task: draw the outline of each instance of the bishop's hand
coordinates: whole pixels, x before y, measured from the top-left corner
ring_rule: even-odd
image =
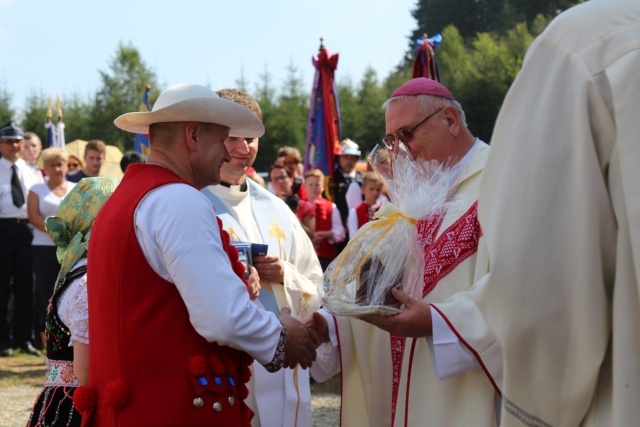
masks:
[[[420,300],[414,299],[409,295],[392,287],[392,294],[400,303],[404,304],[404,308],[402,312],[398,314],[390,316],[363,316],[360,319],[390,333],[405,337],[424,337],[432,335],[432,325],[431,310],[428,304]]]

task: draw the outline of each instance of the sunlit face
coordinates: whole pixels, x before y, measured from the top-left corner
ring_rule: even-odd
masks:
[[[449,141],[444,137],[443,132],[446,132],[446,127],[443,123],[444,113],[444,109],[413,131],[413,137],[410,142],[405,144],[413,158],[420,158],[424,160],[435,160],[444,159],[454,154],[455,147],[448,143]],[[407,97],[390,103],[387,109],[385,117],[386,123],[386,134],[390,134],[395,135],[401,128],[411,129],[433,111],[424,111],[416,97]]]
[[[259,142],[258,138],[229,137],[225,141],[225,145],[231,159],[229,162],[223,164],[221,171],[222,180],[234,185],[239,184],[242,179],[245,175],[249,167],[253,165],[257,155]]]
[[[43,167],[45,173],[49,178],[50,182],[53,181],[60,181],[64,180],[66,175],[68,171],[67,161],[61,158],[54,158],[46,162]]]
[[[79,160],[75,157],[73,156],[69,156],[69,159],[67,163],[69,172],[75,171],[80,169],[81,167]]]
[[[318,199],[324,191],[324,181],[320,177],[310,176],[305,179],[304,184],[308,199],[313,200]]]
[[[35,138],[23,139],[23,145],[21,151],[21,157],[26,161],[30,163],[35,163],[39,156],[42,150],[41,144]]]
[[[377,201],[382,191],[382,184],[374,182],[366,182],[362,187],[362,192],[364,196],[366,203],[370,205],[374,205]]]
[[[354,155],[340,155],[338,158],[338,162],[341,169],[346,173],[351,173],[354,169],[356,165],[359,158],[358,156]]]
[[[103,154],[97,151],[93,150],[86,150],[84,156],[85,168],[88,176],[98,176],[102,165],[105,159]]]
[[[1,140],[0,151],[2,153],[2,157],[6,159],[11,162],[16,162],[19,158],[23,142],[22,140],[16,139],[5,139]]]
[[[209,124],[204,126],[200,124],[200,138],[197,144],[197,151],[191,153],[191,166],[193,171],[194,179],[193,185],[197,188],[203,188],[209,185],[216,185],[220,183],[221,179],[221,169],[224,164],[232,159],[225,145],[225,141],[228,137],[230,128],[215,124]]]
[[[269,177],[272,187],[274,190],[276,195],[279,196],[287,195],[291,194],[292,188],[292,180],[286,170],[281,168],[275,168],[270,171]]]
[[[298,165],[300,162],[295,158],[291,156],[284,156],[283,164],[291,176],[296,176],[297,172]]]

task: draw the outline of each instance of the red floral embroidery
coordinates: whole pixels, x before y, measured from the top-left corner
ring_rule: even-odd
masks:
[[[61,367],[60,373],[60,377],[65,383],[69,383],[70,384],[75,382],[76,380],[73,369],[73,365],[71,364],[63,364]]]

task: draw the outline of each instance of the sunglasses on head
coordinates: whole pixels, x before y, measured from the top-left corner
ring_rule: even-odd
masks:
[[[444,107],[440,107],[422,120],[417,124],[410,129],[404,128],[399,129],[395,134],[389,134],[384,137],[382,141],[386,148],[392,150],[394,147],[396,141],[399,141],[403,143],[408,143],[412,140],[414,136],[414,132],[423,124],[429,119],[444,109]]]

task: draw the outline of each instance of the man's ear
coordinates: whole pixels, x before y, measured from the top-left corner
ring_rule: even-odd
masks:
[[[444,117],[447,122],[447,126],[450,133],[454,136],[458,136],[460,132],[460,118],[456,109],[452,106],[446,106],[443,111]]]
[[[193,152],[197,150],[202,134],[202,129],[199,123],[195,122],[190,122],[185,125],[184,132],[186,143],[189,150]]]

